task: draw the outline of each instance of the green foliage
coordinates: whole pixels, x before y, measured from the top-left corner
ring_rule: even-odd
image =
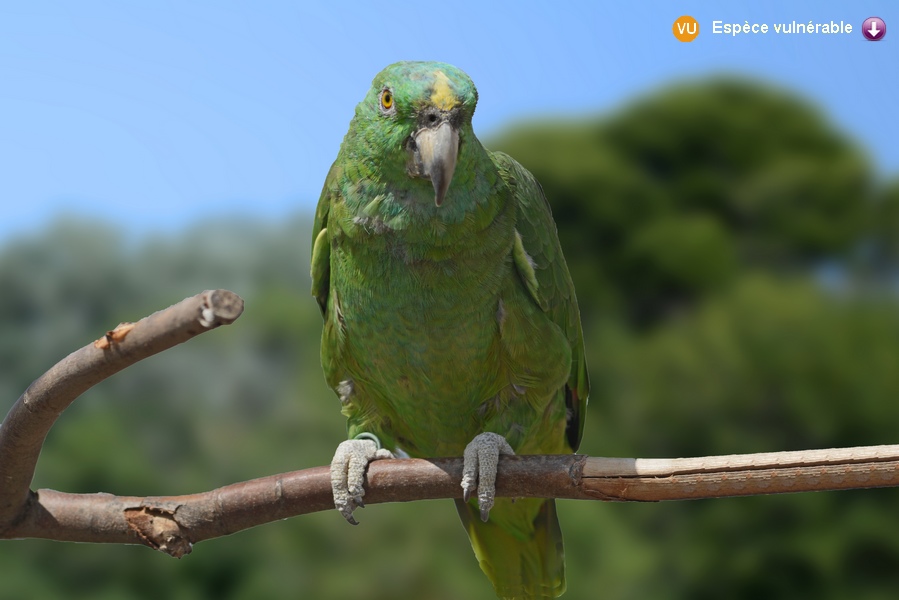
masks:
[[[862,155],[813,110],[782,92],[731,81],[682,86],[639,102],[609,119],[522,127],[503,136],[500,145],[536,173],[551,200],[584,315],[593,390],[581,452],[609,456],[680,456],[894,443],[899,414],[899,302],[892,291],[898,258],[899,183],[876,181]],[[206,288],[227,287],[246,298],[246,312],[237,322],[130,368],[80,397],[51,431],[39,463],[34,487],[127,494],[186,494],[261,475],[328,463],[346,428],[337,401],[324,383],[318,359],[321,318],[309,291],[309,222],[298,219],[279,224],[215,222],[164,238],[127,241],[110,226],[60,222],[38,236],[13,241],[0,250],[0,391],[4,410],[46,367],[122,321],[134,320]],[[559,502],[559,513],[566,541],[570,598],[883,598],[895,595],[899,551],[896,490],[860,491],[643,505]],[[450,501],[368,506],[354,529],[335,512],[305,516],[200,544],[180,562],[141,547],[80,545],[34,540],[0,542],[0,598],[416,598],[430,600],[491,597]]]
[[[899,313],[895,299],[876,299],[827,295],[813,282],[790,281],[769,276],[749,275],[727,292],[707,302],[701,309],[643,336],[634,337],[612,321],[597,329],[588,350],[597,387],[583,452],[603,455],[672,457],[895,443],[899,408],[899,375],[894,367],[899,345]],[[564,505],[559,512],[592,519],[596,529],[586,533],[581,526],[566,529],[571,560],[584,553],[594,558],[592,585],[622,577],[604,569],[622,561],[629,581],[615,597],[694,598],[888,597],[897,584],[894,566],[899,558],[899,543],[893,533],[899,522],[894,509],[899,490],[873,490],[770,497],[572,509]],[[612,511],[616,524],[599,523]],[[617,556],[620,542],[627,559]],[[612,533],[614,541],[596,542]],[[600,550],[608,545],[611,558]]]
[[[613,118],[527,124],[497,138],[490,146],[508,152],[536,175],[552,204],[568,261],[578,288],[605,300],[608,307],[626,307],[637,324],[656,323],[671,307],[693,302],[705,293],[728,285],[733,275],[732,257],[744,265],[776,269],[806,267],[825,258],[845,255],[864,235],[873,178],[866,157],[810,107],[785,92],[742,81],[714,80],[705,83],[681,85],[628,106]]]
[[[873,209],[868,216],[867,229],[867,243],[860,254],[860,263],[856,266],[864,269],[869,269],[875,279],[889,279],[894,276],[896,267],[899,262],[899,177],[882,186],[876,196]]]
[[[625,247],[621,259],[626,268],[622,271],[622,280],[625,286],[640,298],[667,299],[672,301],[685,297],[697,297],[714,290],[731,279],[736,268],[734,241],[719,221],[706,214],[687,214],[660,217],[640,228]]]

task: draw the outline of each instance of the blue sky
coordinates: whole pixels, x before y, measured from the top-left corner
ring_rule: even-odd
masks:
[[[239,214],[275,219],[302,211],[310,212],[354,110],[374,75],[387,64],[404,59],[432,59],[453,63],[470,73],[481,93],[474,127],[482,136],[533,116],[605,112],[668,83],[722,72],[743,74],[790,87],[819,105],[835,124],[866,147],[882,174],[899,175],[899,50],[899,2],[830,1],[676,2],[499,2],[458,0],[450,3],[350,2],[38,2],[4,2],[0,8],[0,240],[39,229],[62,213],[102,217],[132,233],[177,230],[208,216]],[[853,25],[853,34],[712,35],[712,20],[755,23],[844,21]],[[683,13],[697,17],[702,32],[693,43],[680,43],[671,35],[672,22]],[[889,31],[882,42],[866,42],[859,31],[865,17],[882,16]]]

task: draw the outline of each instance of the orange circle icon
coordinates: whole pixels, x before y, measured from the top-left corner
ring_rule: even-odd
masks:
[[[699,35],[699,25],[696,19],[689,15],[685,15],[678,18],[674,23],[672,29],[674,35],[680,42],[691,42]]]

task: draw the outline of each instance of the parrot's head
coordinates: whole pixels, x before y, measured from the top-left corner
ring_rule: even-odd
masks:
[[[468,75],[454,66],[437,62],[399,62],[387,67],[376,76],[365,99],[357,106],[353,126],[361,151],[369,155],[364,157],[386,176],[406,177],[413,188],[424,186],[429,181],[433,188],[435,205],[440,206],[444,201],[458,163],[468,144],[477,144],[470,123],[477,103],[477,90]]]

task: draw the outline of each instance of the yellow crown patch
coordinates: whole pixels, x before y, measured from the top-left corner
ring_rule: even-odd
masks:
[[[430,99],[433,105],[442,110],[450,110],[459,103],[459,100],[450,87],[450,82],[447,76],[441,71],[435,71],[435,81]]]

